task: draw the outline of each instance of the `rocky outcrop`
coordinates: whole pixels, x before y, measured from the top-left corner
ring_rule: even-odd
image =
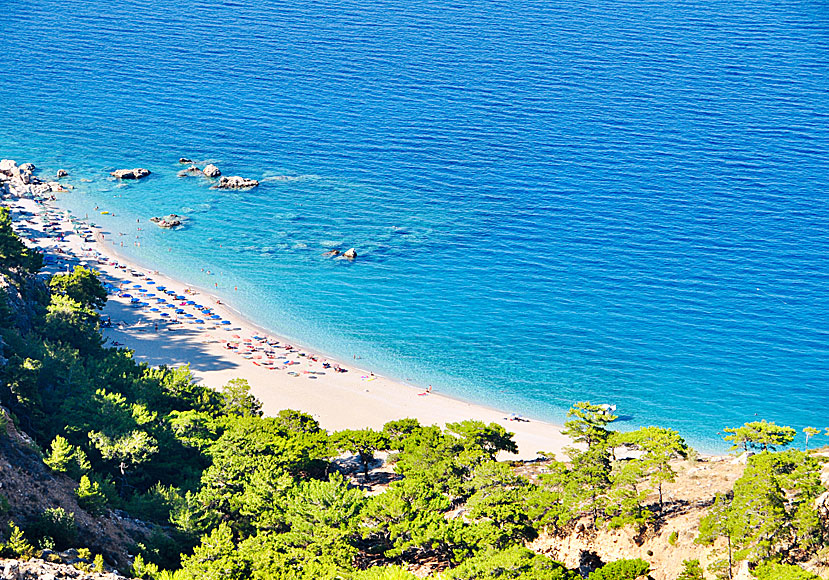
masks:
[[[179,171],[177,175],[180,177],[185,177],[189,175],[196,175],[202,173],[201,169],[196,165],[192,165],[187,168],[181,171]]]
[[[167,229],[176,227],[182,225],[185,218],[176,214],[171,214],[161,217],[153,217],[149,220],[154,223],[160,227]]]
[[[333,249],[323,253],[323,256],[328,257],[335,257],[340,255],[341,253],[339,250]]]
[[[56,181],[44,183],[32,173],[35,167],[33,163],[25,163],[19,166],[14,160],[4,159],[0,161],[0,194],[10,194],[19,197],[30,197],[64,191],[72,186],[65,187]]]
[[[41,559],[22,560],[9,559],[0,561],[0,572],[2,580],[124,580],[124,577],[112,572],[84,572],[73,566],[68,564],[48,562]]]
[[[208,177],[213,178],[221,176],[221,172],[218,167],[213,164],[208,164],[202,171],[204,175]]]
[[[357,253],[355,248],[350,248],[342,254],[342,257],[349,260],[353,260],[357,257]]]
[[[60,178],[68,176],[70,174],[64,169],[59,169],[56,174],[56,178],[60,179]]]
[[[217,184],[213,186],[213,189],[242,189],[255,187],[259,185],[259,181],[253,179],[249,179],[238,176],[222,176]]]
[[[184,163],[189,163],[191,164],[195,162],[191,159],[185,157],[181,157],[179,160],[179,163],[186,164]]]
[[[149,170],[142,168],[136,168],[134,169],[122,169],[111,172],[110,175],[116,178],[121,179],[139,179],[147,176],[151,173]]]

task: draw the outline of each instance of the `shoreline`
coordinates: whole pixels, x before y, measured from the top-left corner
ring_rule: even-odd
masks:
[[[146,307],[131,306],[125,290],[111,295],[101,315],[113,320],[113,326],[102,329],[104,337],[114,346],[124,346],[134,351],[135,360],[155,366],[162,364],[174,367],[189,363],[195,380],[212,388],[219,388],[233,378],[247,379],[253,393],[262,403],[265,415],[273,415],[283,409],[291,408],[312,414],[326,430],[378,428],[390,420],[413,417],[425,425],[438,425],[470,419],[498,423],[512,433],[519,448],[519,454],[502,454],[502,459],[533,460],[542,452],[560,454],[571,441],[561,433],[561,427],[544,421],[530,420],[497,409],[451,397],[360,368],[355,361],[343,361],[303,347],[259,325],[207,290],[139,264],[117,252],[112,232],[88,225],[90,220],[74,216],[51,201],[41,202],[16,196],[13,200],[37,217],[38,210],[60,215],[59,224],[66,241],[56,242],[52,248],[37,245],[58,264],[61,258],[72,255],[79,263],[100,271],[104,282],[123,287],[162,285],[210,307],[212,312],[231,323],[210,328],[210,324],[172,323],[156,308],[159,296],[144,298]],[[73,231],[73,220],[93,232],[93,241],[85,241]],[[270,337],[276,346],[253,340],[254,336]],[[237,349],[227,348],[232,342],[240,345]],[[139,272],[148,278],[135,276],[131,271]],[[338,366],[346,372],[331,372]],[[256,346],[243,354],[250,343]],[[45,221],[37,231],[44,233]],[[196,294],[183,293],[187,288]]]

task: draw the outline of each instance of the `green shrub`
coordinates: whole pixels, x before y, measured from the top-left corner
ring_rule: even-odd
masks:
[[[16,526],[14,522],[9,522],[9,541],[2,545],[3,556],[25,560],[34,556],[34,547],[27,541],[23,532],[20,528]]]
[[[106,510],[107,502],[107,498],[99,482],[91,480],[87,475],[82,476],[78,487],[76,490],[76,495],[80,506],[92,515],[102,515]]]
[[[668,541],[671,546],[675,546],[677,542],[678,538],[678,533],[675,529],[669,536]]]
[[[820,580],[820,577],[795,565],[788,565],[766,562],[757,566],[752,574],[759,580]]]
[[[677,580],[704,580],[703,570],[700,564],[700,560],[683,560],[683,570]]]
[[[603,567],[593,572],[589,575],[589,580],[633,580],[650,572],[650,567],[648,563],[641,559],[632,559],[628,560],[621,560],[609,563]]]
[[[61,551],[73,546],[77,537],[77,526],[75,520],[74,513],[65,511],[61,506],[57,508],[46,508],[35,523],[30,526],[28,530],[31,536],[42,547],[53,547]]]

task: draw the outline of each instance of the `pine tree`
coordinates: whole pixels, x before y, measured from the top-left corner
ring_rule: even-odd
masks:
[[[75,447],[68,442],[63,436],[57,435],[51,443],[49,456],[44,459],[44,463],[54,472],[59,473],[65,473],[69,470],[70,464],[75,456]]]
[[[87,475],[81,477],[79,485],[76,491],[76,495],[79,505],[88,512],[93,515],[102,515],[106,509],[107,499],[98,481],[91,481]]]

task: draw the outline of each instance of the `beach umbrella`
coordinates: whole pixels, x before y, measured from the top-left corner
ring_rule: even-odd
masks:
[[[165,291],[167,287],[159,285],[158,284],[157,289],[161,291]]]
[[[233,337],[231,338],[235,338],[237,339],[241,338],[240,335],[235,334],[231,336]]]
[[[155,308],[151,308],[148,310],[155,312],[161,311],[159,309],[154,307]]]
[[[179,300],[187,300],[187,297],[182,295],[176,295],[176,299]]]
[[[198,319],[196,319],[195,322],[197,324],[205,324],[204,320]]]
[[[163,317],[168,317],[170,316],[169,313],[163,312],[159,315]]]
[[[176,295],[176,292],[171,290],[165,290],[165,293],[169,295],[174,296]]]
[[[189,313],[185,313],[184,316],[187,318],[193,318],[194,316],[194,315]]]
[[[220,320],[221,318],[221,316],[215,314],[210,316],[210,319],[216,320]]]
[[[126,294],[121,294],[120,297],[125,298],[132,298],[132,295],[130,294],[124,293]]]
[[[161,298],[156,298],[156,301],[160,304],[164,304],[168,302],[165,299]]]
[[[137,284],[133,285],[133,288],[141,288],[141,285],[140,284]]]
[[[226,325],[230,325],[231,323],[230,321],[224,320],[221,323],[221,324]]]
[[[147,283],[148,284],[154,284],[152,285],[156,284],[156,282],[152,280],[148,280]]]
[[[176,309],[175,312],[177,314],[183,314],[185,311],[182,309]]]
[[[195,302],[191,300],[190,301],[186,301],[186,304],[189,305],[195,305]]]

